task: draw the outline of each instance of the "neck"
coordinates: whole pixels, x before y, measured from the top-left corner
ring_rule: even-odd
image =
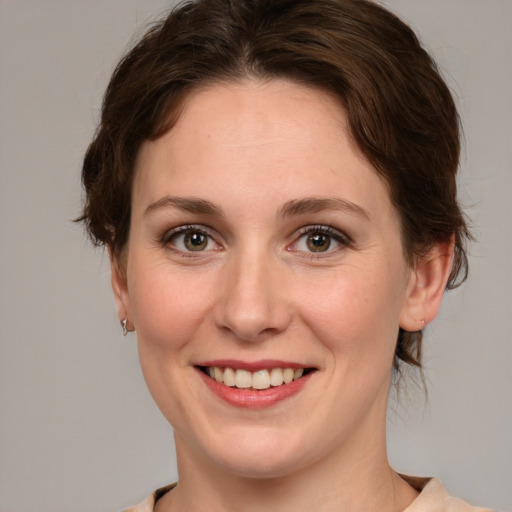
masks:
[[[402,512],[418,494],[389,467],[385,446],[385,432],[373,434],[371,443],[362,444],[355,441],[347,444],[342,453],[332,452],[313,463],[282,476],[278,475],[268,478],[254,478],[238,475],[222,468],[196,453],[176,434],[176,441],[180,479],[178,487],[159,502],[158,511],[186,512],[198,512],[204,510],[207,503],[209,512],[266,512],[273,509],[282,512],[303,512],[307,511],[324,512],[335,510],[357,512]]]

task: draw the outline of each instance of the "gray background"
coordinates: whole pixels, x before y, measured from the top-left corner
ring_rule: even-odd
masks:
[[[80,196],[79,172],[81,158],[98,119],[101,96],[113,67],[135,32],[166,7],[164,0],[0,0],[0,512],[49,512],[112,511],[136,502],[155,487],[176,479],[171,432],[149,397],[138,367],[134,337],[122,340],[111,295],[106,255],[90,248],[80,228],[69,221],[79,212]],[[393,403],[389,424],[390,457],[397,469],[412,474],[440,476],[450,491],[476,503],[512,511],[512,291],[512,208],[510,203],[512,167],[512,63],[512,0],[390,0],[385,3],[411,23],[438,60],[457,95],[464,123],[466,141],[461,172],[462,199],[472,217],[478,242],[471,246],[471,275],[467,285],[447,296],[439,319],[427,330],[428,403],[414,386],[404,389],[399,403]]]

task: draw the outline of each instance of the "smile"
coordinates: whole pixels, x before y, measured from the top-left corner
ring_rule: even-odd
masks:
[[[254,372],[244,369],[236,369],[229,367],[209,366],[201,367],[202,371],[215,381],[228,387],[240,389],[265,390],[274,387],[278,387],[288,384],[301,378],[312,370],[305,368],[280,368],[262,369]]]

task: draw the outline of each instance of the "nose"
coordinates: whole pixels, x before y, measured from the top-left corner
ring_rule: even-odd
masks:
[[[240,340],[249,341],[261,341],[285,331],[290,324],[292,315],[290,303],[286,299],[287,293],[286,278],[277,261],[273,259],[272,255],[252,252],[232,258],[222,274],[222,283],[219,287],[221,291],[218,296],[215,307],[215,321],[218,328],[230,332]]]

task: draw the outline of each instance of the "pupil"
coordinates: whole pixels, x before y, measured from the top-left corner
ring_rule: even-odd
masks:
[[[193,233],[186,236],[185,241],[186,246],[191,250],[195,250],[195,251],[203,249],[206,245],[206,236],[201,233]]]
[[[308,245],[310,249],[315,252],[325,251],[329,248],[330,244],[330,238],[324,234],[319,233],[311,235],[308,239]]]

